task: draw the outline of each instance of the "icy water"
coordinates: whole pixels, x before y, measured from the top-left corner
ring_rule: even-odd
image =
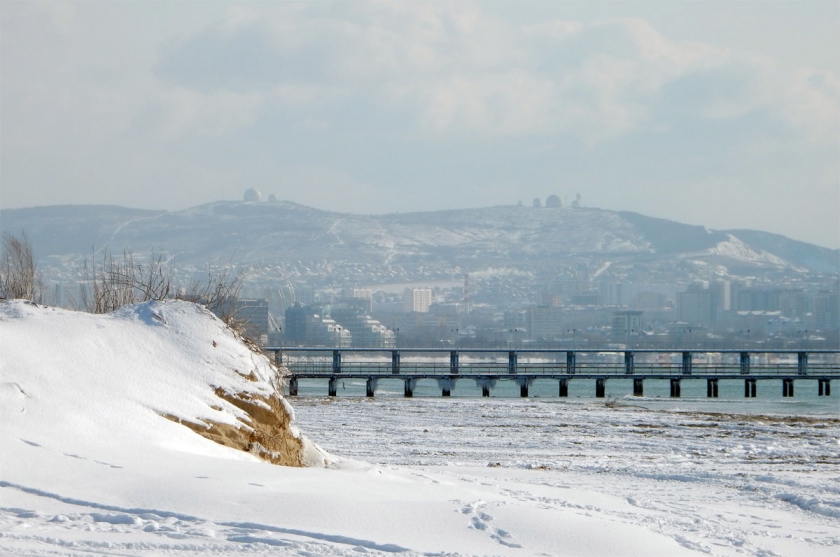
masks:
[[[681,381],[681,398],[670,398],[670,385],[668,380],[647,379],[644,383],[644,397],[632,397],[633,385],[632,379],[617,378],[606,380],[606,397],[620,399],[623,404],[669,409],[677,409],[726,413],[832,414],[840,415],[840,381],[832,381],[832,396],[819,396],[817,379],[796,379],[793,398],[782,397],[782,379],[757,381],[757,398],[744,398],[744,379],[720,379],[719,384],[719,398],[713,399],[706,398],[706,381],[702,379],[685,379]],[[604,401],[595,397],[595,381],[590,379],[573,379],[569,381],[569,398],[559,399],[558,381],[538,378],[530,386],[528,397],[561,401]],[[481,398],[481,387],[472,379],[461,379],[456,381],[451,393],[452,399]],[[402,380],[382,379],[377,382],[375,397],[404,398],[404,384]],[[327,395],[327,381],[323,379],[300,379],[298,394],[303,397],[319,397]],[[337,397],[365,397],[366,384],[363,379],[339,381]],[[441,398],[441,388],[435,379],[422,379],[417,381],[414,398]],[[519,386],[513,381],[497,381],[491,392],[491,399],[520,398]]]

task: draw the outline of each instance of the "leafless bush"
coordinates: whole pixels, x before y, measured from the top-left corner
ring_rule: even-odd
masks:
[[[39,281],[37,275],[31,242],[24,231],[18,237],[5,231],[2,235],[2,255],[0,259],[0,298],[7,299],[25,299],[36,302],[36,296],[40,295]]]
[[[203,305],[217,315],[233,329],[238,331],[244,336],[245,322],[236,318],[236,303],[243,280],[242,272],[234,270],[232,265],[214,267],[208,266],[207,277],[203,280],[195,279],[186,286],[180,288],[174,287],[173,270],[162,254],[153,252],[147,262],[141,262],[129,251],[124,252],[121,257],[115,257],[105,249],[98,260],[94,258],[92,263],[85,262],[84,275],[88,288],[82,292],[84,308],[93,313],[107,313],[124,306],[152,300],[179,299]]]
[[[99,261],[93,260],[90,266],[85,262],[84,275],[89,288],[82,291],[83,303],[87,310],[93,313],[107,313],[123,306],[153,300],[162,300],[170,297],[173,291],[171,269],[165,262],[163,255],[153,253],[148,263],[138,262],[130,251],[123,252],[122,257],[115,258],[108,250],[104,250]]]

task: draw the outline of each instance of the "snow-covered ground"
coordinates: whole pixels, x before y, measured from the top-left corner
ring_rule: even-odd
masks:
[[[165,416],[223,422],[241,417],[235,407],[213,395],[215,388],[260,393],[272,388],[267,364],[226,333],[217,320],[187,304],[154,304],[125,309],[112,316],[93,316],[14,303],[0,305],[0,555],[214,555],[240,553],[260,555],[616,555],[837,555],[840,547],[840,420],[836,415],[721,415],[624,405],[612,408],[594,400],[300,398],[292,400],[301,430],[332,454],[323,466],[292,468],[270,465],[245,452],[219,446]]]

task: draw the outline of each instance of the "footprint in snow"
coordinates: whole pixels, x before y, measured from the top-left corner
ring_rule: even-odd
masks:
[[[509,532],[500,528],[493,527],[490,523],[494,520],[493,516],[481,510],[487,505],[482,500],[465,505],[461,509],[460,513],[472,515],[470,519],[469,528],[490,533],[490,538],[502,545],[513,548],[522,548],[523,546],[513,541],[512,536]]]

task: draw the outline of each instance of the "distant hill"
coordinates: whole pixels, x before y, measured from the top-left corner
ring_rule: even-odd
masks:
[[[447,265],[469,270],[490,266],[529,267],[580,258],[604,258],[655,265],[690,260],[728,268],[799,272],[836,273],[840,267],[840,252],[763,232],[747,230],[716,231],[629,212],[617,212],[591,208],[541,208],[506,206],[471,209],[379,215],[358,215],[328,212],[285,201],[272,203],[217,202],[175,212],[139,210],[112,206],[56,206],[0,210],[0,226],[7,231],[27,230],[39,258],[66,261],[89,256],[93,250],[108,246],[112,252],[163,250],[173,255],[179,263],[200,266],[219,259],[253,263],[331,261],[375,265]]]

